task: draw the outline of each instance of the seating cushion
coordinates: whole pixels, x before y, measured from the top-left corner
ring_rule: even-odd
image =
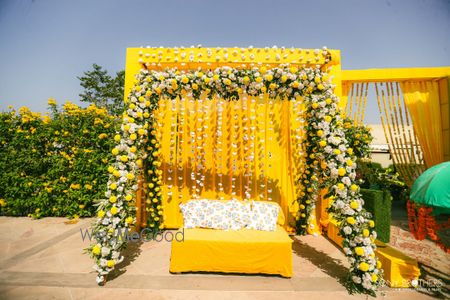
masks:
[[[292,277],[292,240],[281,226],[278,226],[275,231],[264,231],[248,229],[244,229],[237,231],[229,231],[199,228],[187,229],[183,228],[179,230],[184,233],[184,241],[179,241],[173,240],[170,267],[170,271],[174,273],[198,271],[236,273],[251,273],[278,274],[285,277]]]

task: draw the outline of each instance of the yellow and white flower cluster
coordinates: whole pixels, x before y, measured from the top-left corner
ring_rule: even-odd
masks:
[[[359,192],[359,187],[356,183],[356,159],[354,149],[350,148],[346,139],[342,116],[338,106],[338,99],[333,93],[332,87],[324,82],[325,89],[318,93],[316,91],[305,97],[305,104],[307,108],[307,141],[305,145],[305,150],[308,155],[306,163],[307,167],[301,179],[303,190],[300,201],[300,211],[298,215],[298,226],[300,233],[306,233],[309,225],[308,223],[319,189],[328,188],[328,196],[331,201],[329,211],[339,224],[340,234],[344,239],[343,244],[345,253],[351,265],[351,282],[355,290],[367,293],[373,294],[380,283],[380,263],[375,256],[375,245],[376,233],[373,229],[374,225],[370,215],[363,207],[364,202]]]

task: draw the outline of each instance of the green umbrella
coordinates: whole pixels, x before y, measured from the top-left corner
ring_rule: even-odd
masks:
[[[416,203],[422,204],[433,208],[433,214],[450,214],[450,161],[448,161],[434,166],[428,169],[417,178],[412,187],[410,195],[410,199]]]

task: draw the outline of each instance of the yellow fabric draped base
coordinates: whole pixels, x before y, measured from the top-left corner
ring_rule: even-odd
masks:
[[[182,226],[182,217],[178,205],[191,199],[222,199],[226,200],[231,198],[273,201],[279,203],[286,218],[291,225],[295,222],[294,218],[298,208],[296,201],[298,189],[295,183],[297,174],[301,174],[304,163],[302,149],[302,143],[304,138],[303,121],[303,105],[301,99],[293,100],[270,99],[266,96],[257,96],[241,95],[239,99],[233,101],[216,98],[209,99],[203,98],[195,100],[187,96],[174,99],[160,99],[160,109],[156,112],[159,133],[161,137],[162,168],[163,172],[162,198],[164,224],[166,228],[178,228]]]

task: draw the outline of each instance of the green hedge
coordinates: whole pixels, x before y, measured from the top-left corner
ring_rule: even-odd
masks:
[[[391,212],[391,204],[392,198],[390,192],[386,190],[383,191],[379,190],[365,189],[361,189],[361,193],[365,203],[364,208],[372,214],[375,222],[375,229],[377,233],[377,239],[383,242],[388,243],[390,239]]]
[[[113,138],[118,128],[118,118],[107,114],[105,110],[92,105],[87,108],[81,108],[72,103],[68,102],[59,110],[54,100],[49,100],[50,114],[42,115],[31,111],[25,106],[18,111],[12,110],[0,113],[0,171],[0,215],[19,216],[31,216],[36,218],[48,216],[61,216],[65,217],[92,216],[96,214],[95,200],[103,198],[108,178],[107,166],[112,158],[111,150],[115,143]]]

